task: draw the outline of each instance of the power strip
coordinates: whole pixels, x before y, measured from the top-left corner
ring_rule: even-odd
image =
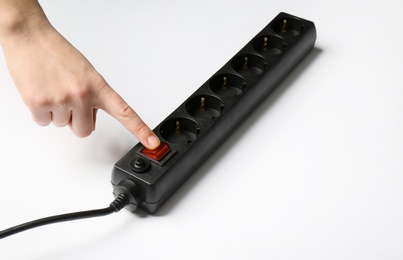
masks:
[[[316,39],[316,29],[313,22],[284,13],[280,13],[232,58],[153,130],[162,142],[160,147],[152,151],[145,149],[143,145],[138,143],[122,158],[113,167],[111,182],[114,187],[114,197],[123,192],[121,187],[135,187],[138,191],[138,196],[131,199],[126,209],[133,211],[138,206],[151,213],[155,213],[163,204],[179,187],[220,145],[242,122],[279,84],[313,47]]]

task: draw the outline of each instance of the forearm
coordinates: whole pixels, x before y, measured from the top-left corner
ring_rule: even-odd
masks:
[[[25,38],[38,33],[42,33],[51,27],[49,22],[46,17],[46,16],[37,0],[0,0],[0,44],[5,45],[19,40],[17,39]]]

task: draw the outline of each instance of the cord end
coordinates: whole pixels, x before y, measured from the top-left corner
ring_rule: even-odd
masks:
[[[114,201],[110,203],[110,206],[114,208],[115,210],[115,212],[118,212],[130,203],[124,194],[119,194]]]
[[[113,190],[113,193],[116,198],[115,201],[110,204],[110,206],[114,207],[116,212],[120,211],[122,208],[126,208],[126,209],[131,211],[135,211],[140,204],[141,203],[141,199],[139,187],[133,182],[133,181],[125,179],[127,180],[123,180],[116,185]]]

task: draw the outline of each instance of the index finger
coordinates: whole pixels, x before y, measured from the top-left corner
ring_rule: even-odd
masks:
[[[99,102],[98,107],[116,119],[132,133],[146,148],[152,150],[157,148],[160,144],[160,140],[154,133],[145,123],[140,117],[123,99],[123,98],[110,87],[106,87],[99,95],[98,100]]]

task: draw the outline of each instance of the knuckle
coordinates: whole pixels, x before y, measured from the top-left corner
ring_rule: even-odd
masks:
[[[133,131],[139,135],[145,135],[149,132],[149,128],[148,127],[140,118],[137,114],[127,103],[124,102],[120,103],[120,104],[118,108],[119,114],[121,117],[122,121],[127,122],[131,122],[133,123],[132,130]]]
[[[133,110],[127,103],[123,102],[121,102],[118,107],[119,115],[124,119],[129,119],[133,118],[138,117],[136,113]]]
[[[41,96],[30,96],[24,99],[24,103],[30,108],[45,108],[50,106],[52,102],[49,98]]]
[[[98,73],[93,73],[91,76],[91,82],[94,87],[99,91],[99,94],[103,92],[108,90],[109,88],[109,86],[103,77]]]
[[[78,104],[87,102],[91,97],[92,93],[91,84],[82,79],[75,79],[69,83],[69,89],[66,91],[65,96],[67,100],[66,99],[67,102],[78,103]]]
[[[91,95],[91,91],[87,88],[81,88],[77,90],[76,93],[75,93],[77,97],[81,100],[85,102],[89,99]]]
[[[137,124],[136,124],[134,128],[134,131],[141,135],[144,134],[146,134],[148,131],[148,127],[145,123],[141,122]]]
[[[70,97],[66,95],[62,96],[56,97],[54,101],[57,105],[61,106],[65,106],[70,103]]]
[[[103,87],[102,86],[106,85],[106,82],[102,75],[96,72],[91,74],[91,78],[92,82],[94,85],[99,87],[99,86]]]

